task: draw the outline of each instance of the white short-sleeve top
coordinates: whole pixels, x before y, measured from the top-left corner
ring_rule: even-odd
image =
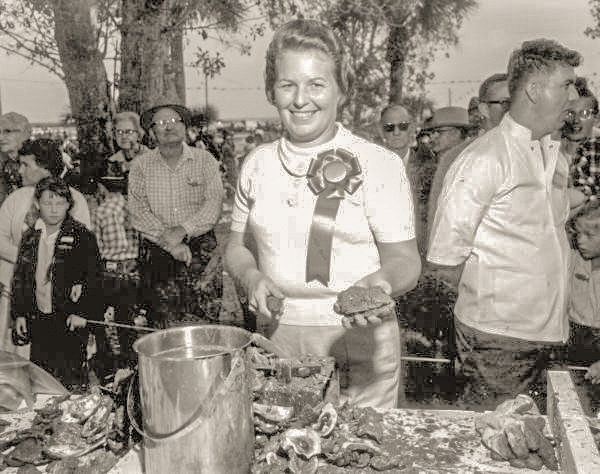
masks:
[[[331,141],[313,148],[298,148],[283,138],[256,148],[248,155],[241,169],[232,218],[232,231],[250,232],[256,242],[259,269],[272,279],[286,295],[281,323],[303,325],[340,325],[340,317],[332,310],[337,294],[365,276],[380,269],[380,262],[376,242],[398,242],[415,238],[414,229],[413,206],[409,184],[402,160],[392,152],[356,136],[339,124],[337,133]],[[356,157],[360,165],[362,184],[353,194],[346,194],[339,207],[333,231],[329,285],[325,286],[317,281],[305,282],[308,241],[317,197],[308,187],[306,175],[311,161],[317,154],[332,149],[343,149]]]

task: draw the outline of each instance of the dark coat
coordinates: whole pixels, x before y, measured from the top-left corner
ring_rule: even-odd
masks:
[[[52,304],[53,312],[66,318],[72,313],[88,319],[100,320],[103,310],[102,305],[98,304],[99,286],[100,256],[95,236],[80,223],[68,215],[62,224],[56,241],[52,266]],[[11,307],[13,319],[24,317],[29,320],[38,310],[35,296],[36,286],[35,278],[41,230],[30,228],[22,236],[13,278]],[[72,301],[70,295],[72,287],[80,282],[83,286],[81,297],[76,303]]]

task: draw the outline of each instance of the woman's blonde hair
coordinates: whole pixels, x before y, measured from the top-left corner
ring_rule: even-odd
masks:
[[[350,97],[352,82],[352,76],[346,55],[341,42],[330,28],[316,20],[298,19],[286,23],[278,29],[268,47],[266,55],[265,86],[266,96],[270,103],[274,103],[274,86],[277,74],[276,63],[278,57],[284,50],[301,51],[318,50],[331,57],[335,66],[335,77],[338,86],[346,101]]]

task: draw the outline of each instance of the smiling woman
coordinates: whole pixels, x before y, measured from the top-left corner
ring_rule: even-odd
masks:
[[[342,392],[358,405],[396,407],[400,384],[400,333],[394,313],[356,317],[351,324],[333,310],[338,294],[351,286],[378,287],[388,294],[400,295],[414,286],[420,272],[420,261],[415,242],[411,193],[402,160],[394,153],[352,134],[336,121],[338,109],[348,96],[351,79],[340,43],[331,30],[316,21],[296,19],[277,31],[267,51],[265,85],[267,97],[278,111],[284,130],[281,139],[257,147],[247,157],[240,173],[232,218],[232,226],[225,257],[231,275],[236,278],[248,295],[249,308],[260,318],[270,322],[270,338],[294,356],[310,353],[319,356],[333,356],[342,369]],[[274,297],[284,301],[279,316],[270,311],[267,301]]]

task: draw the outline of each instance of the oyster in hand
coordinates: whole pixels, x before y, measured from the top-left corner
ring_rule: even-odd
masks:
[[[333,307],[334,311],[346,317],[352,322],[358,316],[362,316],[365,320],[371,317],[383,318],[392,315],[395,304],[391,296],[385,293],[381,287],[377,286],[367,288],[356,286],[352,286],[338,294],[337,300]]]

